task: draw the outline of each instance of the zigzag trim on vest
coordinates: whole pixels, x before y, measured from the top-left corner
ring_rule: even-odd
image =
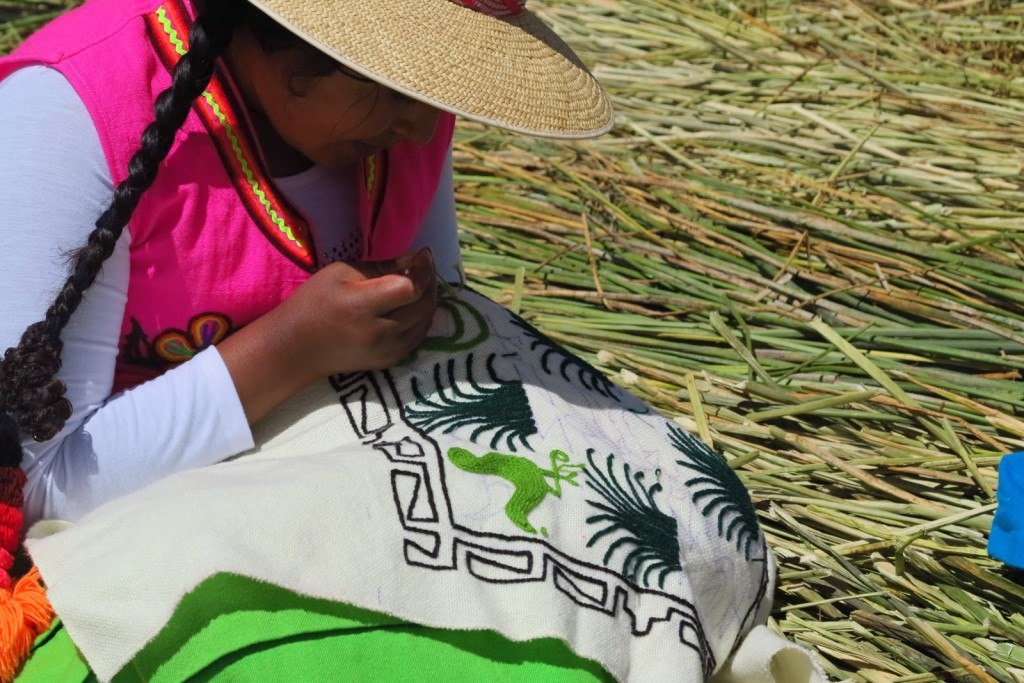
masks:
[[[277,191],[254,151],[254,147],[245,136],[245,126],[240,124],[237,105],[221,82],[221,78],[215,74],[203,95],[197,99],[194,108],[213,139],[235,187],[254,222],[275,246],[298,266],[308,271],[315,270],[315,260],[309,228],[305,220]],[[169,72],[187,50],[188,30],[191,20],[179,0],[169,0],[145,18],[155,49]]]
[[[365,191],[366,201],[370,211],[366,233],[364,234],[365,248],[369,249],[377,224],[379,215],[383,205],[384,197],[385,180],[388,172],[388,154],[384,151],[379,151],[363,159],[363,175],[365,179]]]

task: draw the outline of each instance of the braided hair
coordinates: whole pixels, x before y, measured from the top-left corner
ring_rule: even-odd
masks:
[[[72,255],[69,275],[43,319],[26,328],[17,346],[7,350],[0,364],[0,680],[12,680],[35,638],[48,627],[53,615],[35,567],[15,584],[12,570],[21,540],[23,493],[26,477],[21,465],[23,454],[19,439],[23,432],[38,441],[51,440],[72,415],[72,405],[65,396],[66,386],[58,377],[63,344],[60,335],[113,250],[145,191],[151,186],[195,100],[208,86],[218,57],[224,53],[237,26],[247,24],[265,50],[298,48],[300,41],[243,0],[207,0],[189,32],[190,49],[174,66],[171,85],[156,97],[153,122],[144,129],[140,147],[129,162],[127,178],[116,187],[111,204],[98,219],[85,245]],[[304,62],[310,76],[326,74],[324,56],[312,49]]]
[[[6,441],[15,425],[39,442],[49,440],[57,434],[72,414],[72,406],[64,396],[66,386],[56,376],[61,366],[62,343],[60,335],[110,255],[146,189],[150,187],[194,101],[207,88],[217,58],[224,52],[237,26],[243,26],[253,34],[264,52],[299,50],[298,58],[288,74],[293,95],[302,96],[293,85],[295,78],[318,78],[346,68],[329,56],[313,48],[245,0],[205,0],[205,9],[190,27],[190,50],[180,58],[173,71],[171,86],[157,96],[154,107],[155,119],[143,132],[141,146],[129,162],[128,176],[115,190],[111,204],[99,218],[85,245],[71,255],[71,273],[42,320],[27,327],[18,345],[7,350],[0,364],[0,467],[19,467],[22,455]]]

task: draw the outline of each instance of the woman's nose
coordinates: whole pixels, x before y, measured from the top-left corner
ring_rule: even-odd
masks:
[[[415,145],[423,145],[431,140],[435,131],[440,114],[440,110],[428,104],[416,101],[408,108],[394,125],[393,130],[405,141]]]

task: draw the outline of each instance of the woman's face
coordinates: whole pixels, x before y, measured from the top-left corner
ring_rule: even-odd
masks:
[[[301,50],[264,51],[253,44],[245,53],[242,73],[238,74],[240,86],[251,107],[264,116],[272,129],[285,145],[314,163],[335,169],[343,168],[379,149],[384,149],[403,141],[418,145],[427,143],[433,135],[441,111],[431,106],[407,97],[347,70],[338,70],[322,76],[301,75]],[[237,71],[235,58],[232,62],[232,70]]]

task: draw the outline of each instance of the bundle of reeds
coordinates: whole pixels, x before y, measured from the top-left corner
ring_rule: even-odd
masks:
[[[0,0],[0,55],[8,53],[33,31],[44,23],[56,17],[68,9],[80,3],[75,0],[45,0],[41,1],[15,0]]]
[[[472,286],[515,309],[726,454],[751,491],[781,566],[774,628],[817,651],[835,678],[866,682],[1024,681],[1024,584],[985,552],[1000,456],[1024,446],[1024,6],[1007,0],[754,2],[685,3],[678,0],[567,0],[539,9],[593,66],[617,104],[618,126],[606,138],[570,144],[523,138],[468,124],[460,125],[455,158],[465,259]],[[8,48],[62,5],[0,0],[0,51]]]
[[[473,285],[513,306],[554,337],[593,359],[630,388],[724,451],[751,490],[780,563],[778,603],[773,618],[779,631],[818,650],[834,677],[858,681],[1024,681],[1024,586],[985,553],[1000,455],[1024,448],[1024,38],[1024,5],[1007,3],[827,2],[688,3],[669,0],[555,2],[542,12],[579,49],[616,100],[619,126],[605,139],[569,145],[524,139],[463,125],[456,154],[466,259]]]

